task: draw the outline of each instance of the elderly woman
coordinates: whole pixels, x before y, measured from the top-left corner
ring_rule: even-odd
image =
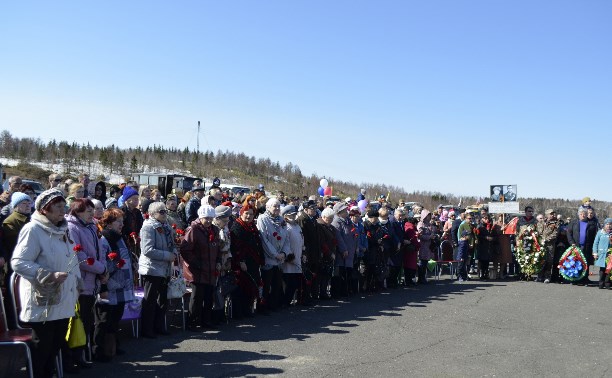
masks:
[[[93,334],[94,324],[94,314],[93,309],[95,301],[95,294],[98,290],[101,283],[106,283],[106,278],[104,275],[106,271],[106,259],[105,254],[101,253],[97,227],[94,223],[93,215],[94,213],[94,206],[91,200],[82,198],[74,200],[70,206],[70,212],[66,219],[68,223],[68,230],[73,241],[79,246],[77,254],[83,284],[79,294],[80,315],[87,335],[91,338]],[[75,354],[75,361],[77,365],[83,367],[88,365],[83,356],[82,350],[78,350]]]
[[[105,209],[104,204],[104,203],[99,200],[95,199],[91,199],[92,204],[93,202],[94,208],[94,212],[93,217],[96,223],[102,217]]]
[[[396,244],[394,245],[389,258],[389,277],[387,281],[388,288],[395,288],[398,286],[400,278],[400,273],[403,261],[403,257],[407,244],[404,237],[405,235],[404,227],[406,220],[406,210],[402,207],[397,207],[394,212],[394,219],[390,222],[393,233],[393,240]]]
[[[189,304],[189,329],[194,330],[200,326],[206,328],[214,328],[212,321],[212,313],[215,289],[217,278],[221,269],[221,262],[219,228],[212,224],[215,217],[215,209],[208,205],[203,205],[198,210],[198,219],[192,222],[181,242],[180,251],[183,261],[184,274],[187,281],[191,283],[192,291]]]
[[[352,277],[352,273],[355,255],[358,245],[358,235],[355,228],[349,218],[349,212],[345,202],[337,202],[333,208],[335,215],[332,224],[337,231],[337,235],[338,247],[336,253],[335,265],[338,270],[338,275],[332,278],[332,295],[336,297],[349,295],[350,289],[350,281]]]
[[[331,292],[328,290],[333,272],[338,244],[338,235],[337,231],[332,225],[335,214],[332,208],[327,207],[322,210],[321,218],[317,219],[317,231],[320,245],[320,249],[322,253],[322,257],[320,261],[320,266],[318,274],[320,278],[318,290],[319,292],[319,299],[330,299]],[[316,293],[317,288],[315,288]]]
[[[75,305],[78,299],[77,283],[80,278],[80,272],[74,251],[74,243],[70,237],[67,223],[65,219],[66,204],[62,191],[58,189],[49,189],[38,196],[35,205],[36,212],[32,216],[31,222],[25,225],[21,231],[19,240],[15,248],[11,262],[13,270],[23,278],[18,286],[21,306],[20,320],[29,324],[33,330],[35,342],[32,346],[33,369],[35,377],[51,377],[54,369],[54,358],[65,340],[69,318],[75,315]]]
[[[174,194],[169,194],[166,200],[166,205],[168,212],[168,223],[172,225],[172,227],[178,229],[185,230],[187,224],[183,220],[178,211],[178,201],[177,203],[178,197]]]
[[[282,208],[281,213],[287,224],[287,231],[289,242],[289,254],[282,265],[283,277],[286,288],[283,303],[285,306],[289,306],[300,286],[302,275],[302,269],[301,264],[304,245],[304,239],[301,228],[296,221],[298,210],[296,206],[288,205]],[[298,291],[298,302],[300,302],[300,294]]]
[[[265,263],[262,268],[263,290],[263,296],[262,300],[264,313],[268,310],[276,310],[280,304],[282,293],[282,275],[279,266],[285,259],[290,250],[289,246],[285,221],[280,215],[280,202],[274,198],[267,201],[266,206],[266,211],[257,218],[257,228],[259,231],[263,247],[265,259]]]
[[[612,236],[612,218],[606,218],[604,221],[604,227],[597,233],[593,243],[592,254],[593,260],[595,261],[594,265],[599,268],[599,276],[598,285],[600,289],[610,288],[610,283],[609,276],[605,273],[607,261],[606,260],[608,254],[608,250],[610,246],[610,239]]]
[[[167,210],[164,203],[154,201],[149,208],[149,218],[144,221],[140,234],[141,241],[140,245],[141,253],[138,263],[138,272],[141,276],[144,286],[144,298],[142,304],[141,320],[142,324],[142,335],[146,338],[156,338],[156,334],[165,335],[169,334],[165,326],[165,316],[167,308],[167,294],[168,282],[172,272],[172,264],[176,259],[178,255],[174,239],[174,232],[167,222]]]
[[[133,283],[133,275],[131,267],[131,255],[122,237],[121,232],[123,225],[123,212],[118,209],[110,209],[105,211],[99,223],[101,230],[100,248],[105,261],[108,277],[106,285],[101,285],[100,293],[95,308],[95,324],[93,348],[95,359],[102,362],[110,361],[116,352],[117,341],[116,336],[119,329],[119,323],[124,313],[125,303],[134,300]]]
[[[231,240],[230,249],[232,256],[232,269],[238,272],[238,282],[239,290],[234,291],[233,310],[233,314],[236,319],[242,316],[252,317],[253,305],[258,296],[258,288],[261,280],[260,271],[260,266],[263,265],[263,249],[259,233],[254,222],[254,215],[255,209],[249,205],[241,207],[239,219],[238,217],[230,229]]]
[[[431,259],[436,257],[434,252],[438,246],[432,245],[436,231],[436,227],[431,222],[432,214],[427,210],[425,209],[421,211],[421,220],[417,226],[418,237],[420,242],[419,255],[418,280],[419,284],[426,284],[427,282],[426,278],[427,272],[427,262]]]

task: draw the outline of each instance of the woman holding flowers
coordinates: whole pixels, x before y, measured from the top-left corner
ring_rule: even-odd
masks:
[[[105,257],[105,261],[108,277],[106,285],[102,285],[95,306],[95,324],[93,349],[95,360],[103,362],[110,361],[116,351],[118,326],[124,312],[125,303],[134,300],[133,275],[131,268],[131,255],[121,235],[124,214],[121,210],[114,208],[105,211],[99,223],[101,230],[102,238],[100,239],[101,253]]]
[[[94,210],[94,205],[90,199],[81,198],[73,201],[70,206],[70,212],[66,219],[68,223],[68,230],[73,241],[80,247],[77,253],[83,284],[79,294],[79,300],[80,314],[85,330],[86,335],[91,339],[94,327],[94,314],[93,309],[95,301],[95,294],[99,289],[100,284],[106,282],[105,271],[106,273],[106,259],[104,254],[100,250],[100,246],[98,236],[98,230],[93,220]],[[81,347],[74,356],[76,364],[82,367],[87,366],[82,351]]]
[[[33,369],[35,377],[52,377],[54,368],[54,359],[66,335],[69,318],[75,315],[75,304],[78,299],[77,283],[80,278],[80,271],[73,248],[74,244],[69,235],[67,223],[65,219],[66,204],[62,191],[56,188],[43,192],[36,198],[35,211],[30,222],[25,225],[21,231],[19,241],[15,248],[11,262],[13,270],[22,277],[19,284],[19,294],[22,307],[19,320],[28,323],[32,329],[35,342],[32,346]]]
[[[599,267],[599,289],[610,288],[610,281],[606,271],[608,251],[610,247],[610,238],[612,238],[612,218],[606,218],[604,221],[604,226],[597,234],[594,241],[592,254],[595,261],[594,265]]]

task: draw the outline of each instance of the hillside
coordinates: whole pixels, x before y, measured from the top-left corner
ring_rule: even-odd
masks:
[[[159,145],[121,149],[114,145],[102,147],[53,140],[45,144],[39,139],[13,137],[7,130],[0,132],[0,156],[6,175],[16,174],[46,183],[48,175],[52,172],[58,172],[67,177],[76,178],[80,172],[88,172],[93,180],[102,180],[113,183],[128,180],[133,172],[175,172],[203,178],[210,183],[215,176],[229,184],[238,184],[254,187],[264,183],[266,190],[274,192],[282,189],[285,194],[299,196],[316,194],[321,177],[312,175],[308,176],[303,174],[298,165],[290,162],[283,166],[266,158],[259,158],[229,151],[205,152],[191,151],[187,148],[180,150]],[[460,198],[456,195],[422,191],[408,192],[401,188],[378,183],[361,183],[326,177],[333,188],[333,194],[342,198],[347,197],[355,198],[360,188],[366,188],[370,200],[381,194],[389,195],[390,201],[396,204],[399,199],[423,203],[426,208],[433,209],[439,204],[459,204],[466,205],[487,202],[487,198],[467,197]],[[529,203],[542,213],[546,208],[555,208],[565,216],[574,216],[580,202],[563,199],[531,198],[521,198],[521,207]],[[612,211],[612,202],[594,201],[600,220]]]

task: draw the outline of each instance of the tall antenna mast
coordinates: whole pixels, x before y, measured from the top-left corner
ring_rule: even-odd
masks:
[[[198,121],[198,125],[197,138],[197,151],[199,154],[199,141],[200,125],[200,121]]]

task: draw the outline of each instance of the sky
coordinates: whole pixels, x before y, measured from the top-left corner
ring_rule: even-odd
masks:
[[[197,122],[201,121],[200,150],[228,150],[300,166],[302,173],[335,179],[360,183],[383,183],[414,191],[430,191],[488,197],[490,184],[516,184],[519,197],[612,200],[612,175],[607,172],[605,153],[610,151],[612,116],[612,2],[605,0],[574,1],[552,0],[430,0],[188,1],[24,1],[0,2],[0,130],[8,130],[13,136],[127,147],[159,145],[196,150],[198,137]]]

